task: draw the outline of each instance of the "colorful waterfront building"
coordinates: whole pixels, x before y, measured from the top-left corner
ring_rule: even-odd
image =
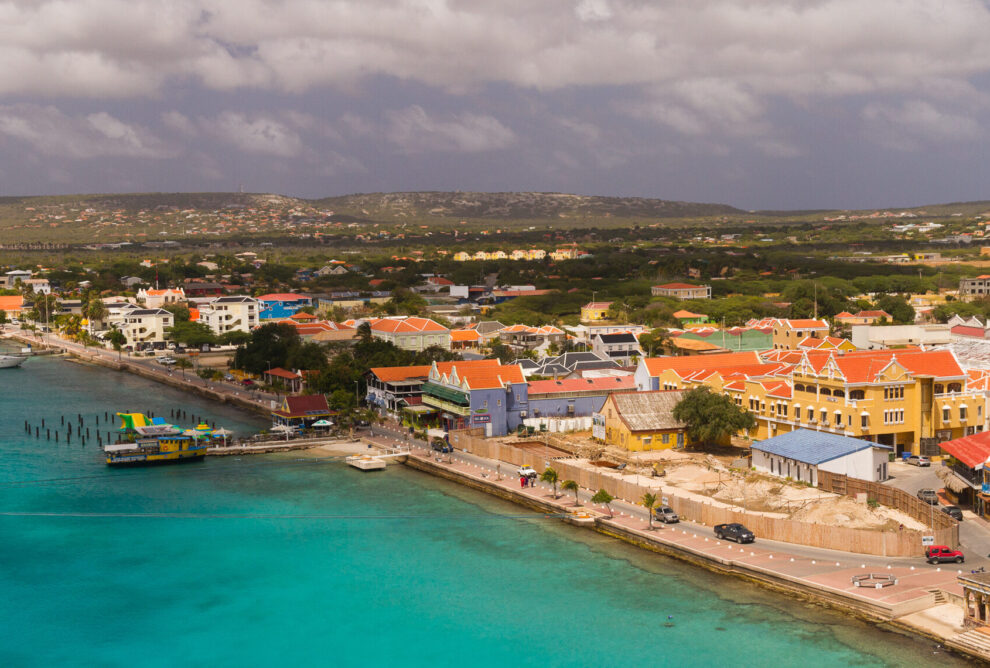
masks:
[[[684,391],[657,391],[610,394],[600,410],[593,417],[593,437],[607,445],[620,447],[629,451],[659,450],[685,446],[688,441],[686,425],[673,417],[673,410],[683,397]]]
[[[427,381],[422,387],[422,402],[439,410],[439,420],[445,431],[478,427],[484,428],[487,436],[501,436],[508,432],[507,412],[527,401],[527,385],[519,365],[502,365],[492,368],[472,368],[456,363],[451,366],[449,373],[442,372],[435,363],[431,369]]]

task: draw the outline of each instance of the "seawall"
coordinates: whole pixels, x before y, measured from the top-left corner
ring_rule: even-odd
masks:
[[[187,381],[180,375],[170,375],[152,370],[123,358],[116,360],[96,352],[81,352],[64,345],[59,341],[42,342],[15,332],[9,332],[8,337],[32,346],[42,346],[59,351],[72,358],[106,368],[129,373],[216,401],[231,404],[243,409],[265,416],[269,415],[270,409],[246,398],[223,391],[197,385]]]
[[[769,567],[762,567],[729,557],[716,557],[675,540],[677,531],[668,527],[654,531],[644,531],[628,527],[596,512],[576,514],[574,508],[557,502],[535,498],[522,492],[436,463],[427,457],[413,454],[399,460],[407,466],[472,488],[536,511],[561,517],[562,521],[618,539],[635,546],[678,559],[716,572],[741,578],[773,591],[795,598],[836,609],[873,623],[879,623],[917,635],[922,635],[940,643],[947,639],[924,629],[900,622],[897,618],[932,607],[936,603],[934,594],[892,604],[853,596],[844,591],[793,577]],[[985,657],[955,648],[972,657],[986,661]]]

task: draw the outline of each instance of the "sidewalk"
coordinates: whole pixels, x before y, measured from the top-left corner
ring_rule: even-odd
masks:
[[[412,457],[426,464],[503,490],[505,496],[531,500],[541,507],[552,507],[563,516],[589,515],[597,529],[632,541],[655,545],[723,570],[749,575],[768,582],[774,582],[845,604],[875,616],[893,619],[933,607],[936,603],[932,592],[938,590],[957,595],[963,594],[956,578],[962,568],[927,565],[921,560],[886,559],[819,549],[817,557],[800,554],[808,550],[792,550],[765,540],[743,546],[716,539],[710,528],[684,523],[673,525],[657,525],[650,531],[645,509],[622,501],[612,502],[613,517],[609,519],[607,509],[587,502],[593,491],[581,489],[580,494],[583,506],[575,508],[573,494],[558,492],[559,498],[554,499],[549,485],[540,482],[536,487],[521,488],[515,466],[456,453],[451,456],[438,454],[423,448],[412,450]],[[880,588],[855,587],[851,577],[870,573],[895,576],[896,585]],[[393,445],[396,440],[379,437],[383,444]]]

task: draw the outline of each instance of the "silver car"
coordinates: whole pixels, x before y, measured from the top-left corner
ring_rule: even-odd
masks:
[[[916,466],[923,467],[927,467],[931,466],[931,461],[928,457],[917,455],[911,455],[906,459],[906,463]]]

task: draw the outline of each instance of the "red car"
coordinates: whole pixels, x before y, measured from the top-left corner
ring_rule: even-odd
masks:
[[[946,546],[934,545],[926,548],[925,551],[926,560],[931,564],[952,562],[957,563],[964,563],[964,556],[961,551],[952,549]]]

